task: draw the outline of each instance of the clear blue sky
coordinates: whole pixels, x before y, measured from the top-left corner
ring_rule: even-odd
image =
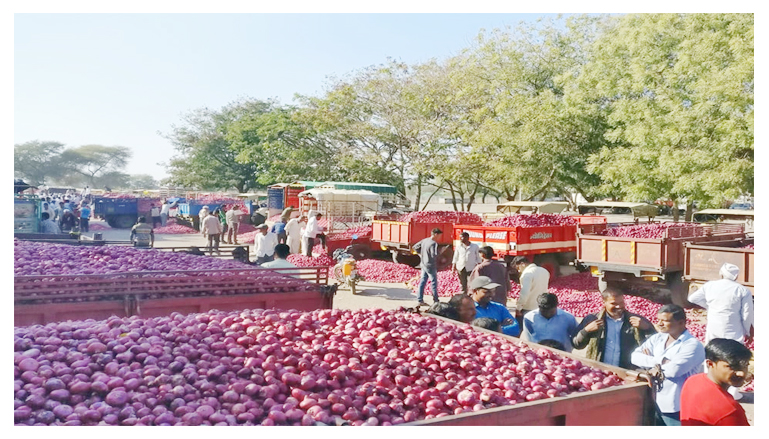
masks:
[[[130,14],[16,14],[14,21],[14,144],[34,140],[57,140],[69,147],[87,144],[119,145],[132,148],[134,156],[126,170],[129,174],[148,173],[159,179],[167,175],[159,164],[175,154],[171,144],[157,132],[167,133],[191,109],[205,107],[217,109],[239,98],[277,99],[282,103],[291,103],[294,94],[322,95],[328,76],[342,76],[360,68],[385,62],[388,56],[410,64],[449,57],[469,46],[482,28],[490,30],[553,14]]]

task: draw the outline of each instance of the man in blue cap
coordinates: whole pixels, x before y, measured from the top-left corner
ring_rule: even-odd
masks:
[[[520,332],[520,328],[517,321],[505,306],[497,302],[492,301],[496,288],[501,285],[493,282],[488,276],[479,276],[472,280],[469,285],[471,296],[475,303],[476,313],[475,318],[490,318],[500,322],[504,334],[511,336],[518,336]]]

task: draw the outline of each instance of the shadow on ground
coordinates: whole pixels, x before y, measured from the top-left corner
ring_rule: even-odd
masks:
[[[404,287],[397,288],[391,287],[385,287],[379,284],[364,282],[360,282],[357,287],[358,291],[356,296],[365,297],[380,297],[388,300],[409,301],[415,301],[416,297],[412,292],[412,290]]]

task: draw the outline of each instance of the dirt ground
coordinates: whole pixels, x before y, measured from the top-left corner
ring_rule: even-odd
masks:
[[[402,307],[413,307],[417,305],[416,296],[409,287],[403,283],[391,284],[383,284],[363,281],[358,284],[358,291],[356,295],[352,295],[350,290],[341,286],[334,299],[334,307],[340,309],[377,309],[390,310]],[[186,235],[155,235],[155,247],[204,246],[208,243],[200,234],[190,234]],[[112,230],[99,231],[105,240],[128,240],[130,233],[129,229],[110,229]],[[750,424],[753,425],[754,415],[754,393],[745,393],[740,403],[745,410]],[[560,268],[565,276],[574,271],[573,267],[564,266]],[[515,306],[515,299],[509,299],[507,306],[514,310]],[[704,312],[698,313],[698,317],[703,323],[707,320]],[[573,351],[577,355],[584,355],[584,351]],[[107,224],[100,221],[93,221],[92,224]],[[428,303],[432,303],[430,298],[426,298]]]

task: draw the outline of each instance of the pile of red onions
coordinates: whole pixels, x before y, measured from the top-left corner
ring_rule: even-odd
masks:
[[[482,225],[482,217],[474,213],[458,211],[416,211],[400,216],[397,221],[400,222],[408,222],[412,221],[416,223],[451,223],[465,225]]]
[[[561,226],[566,225],[571,226],[576,225],[579,223],[574,217],[556,214],[527,214],[525,215],[510,215],[491,221],[484,223],[485,226],[502,227],[529,227],[552,226]]]
[[[181,224],[177,224],[175,218],[171,218],[166,222],[166,226],[157,227],[153,229],[155,234],[187,234],[198,233],[194,228]]]
[[[139,198],[137,202],[137,211],[141,213],[151,213],[152,206],[157,206],[158,208],[162,207],[162,200],[159,198]]]
[[[308,267],[331,266],[335,265],[336,263],[328,254],[324,252],[318,253],[313,253],[319,255],[314,257],[308,257],[302,254],[292,254],[287,257],[287,261],[292,263],[298,267]]]
[[[704,231],[702,225],[690,223],[681,223],[667,222],[665,223],[654,223],[613,227],[607,229],[598,233],[599,234],[605,236],[629,238],[658,239],[669,237],[700,236]]]
[[[748,249],[754,249],[754,244],[750,244],[748,245],[747,245],[741,248]]]
[[[113,229],[110,226],[102,224],[96,223],[94,224],[89,224],[89,231],[100,231],[109,230]]]
[[[368,225],[364,226],[351,227],[341,232],[329,233],[327,236],[327,241],[347,241],[352,240],[353,235],[357,235],[358,238],[370,238],[372,235],[372,226]]]
[[[239,261],[197,256],[178,252],[169,252],[152,249],[137,249],[121,246],[75,246],[63,244],[42,243],[26,241],[14,241],[14,276],[46,275],[95,274],[104,274],[143,271],[237,269],[245,266]]]
[[[365,310],[355,311],[333,309],[310,312],[259,310],[202,313],[142,319],[113,317],[103,321],[76,321],[14,329],[14,424],[21,425],[295,425],[333,424],[342,420],[354,425],[393,425],[622,385],[621,378],[545,349],[531,350],[527,345],[429,317],[401,311]]]
[[[359,274],[365,278],[368,282],[389,283],[397,283],[406,282],[419,275],[420,271],[407,265],[372,259],[361,260],[356,262],[356,266]]]

